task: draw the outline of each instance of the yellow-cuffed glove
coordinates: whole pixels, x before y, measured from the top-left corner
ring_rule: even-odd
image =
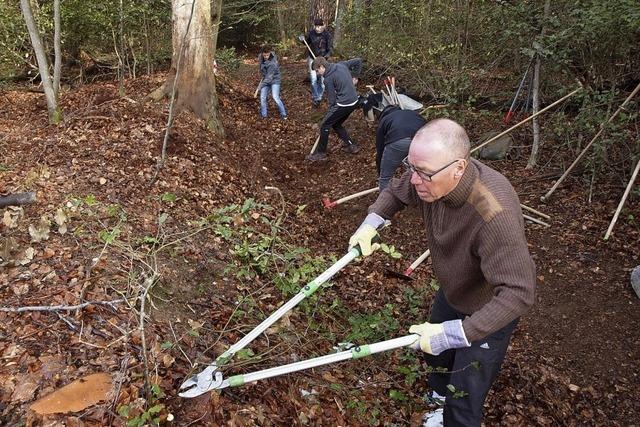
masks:
[[[366,224],[362,224],[357,230],[351,237],[349,241],[349,249],[358,246],[360,251],[360,254],[365,257],[371,255],[373,251],[377,248],[373,241],[378,235],[377,230],[372,225]]]
[[[409,332],[420,335],[419,345],[422,351],[433,355],[438,355],[447,349],[469,347],[470,345],[465,335],[462,325],[462,320],[456,320],[446,321],[442,323],[432,323],[426,322],[422,324],[414,325],[410,327]]]
[[[384,218],[373,212],[367,215],[362,223],[356,231],[351,237],[349,241],[349,250],[356,246],[359,246],[361,256],[365,257],[371,255],[371,253],[379,248],[379,244],[372,242],[378,236],[377,229],[382,226],[385,222]]]

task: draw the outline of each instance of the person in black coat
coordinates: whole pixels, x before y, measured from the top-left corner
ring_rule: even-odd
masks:
[[[322,76],[318,76],[316,72],[312,67],[313,57],[323,57],[327,59],[331,56],[332,50],[332,36],[326,28],[322,19],[318,18],[314,20],[314,28],[310,30],[306,36],[301,35],[300,38],[306,42],[311,51],[307,51],[307,63],[310,75],[312,102],[315,108],[319,105],[322,99],[325,88]]]
[[[419,129],[426,124],[426,120],[416,111],[404,110],[397,106],[393,105],[384,106],[382,93],[369,95],[362,108],[366,120],[372,122],[377,118],[378,122],[376,133],[376,164],[378,175],[379,188],[381,192],[388,184],[398,167],[402,165],[403,160],[407,157],[411,140]]]

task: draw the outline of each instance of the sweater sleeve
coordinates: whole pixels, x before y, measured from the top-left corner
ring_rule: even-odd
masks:
[[[529,253],[520,212],[504,210],[482,227],[478,233],[475,245],[480,262],[480,267],[487,282],[493,289],[493,298],[481,308],[463,321],[463,327],[468,341],[475,341],[497,331],[525,313],[534,302],[536,282],[535,266]]]
[[[368,213],[375,213],[386,219],[390,219],[399,211],[403,209],[407,206],[416,206],[419,201],[414,186],[410,183],[411,177],[411,172],[407,171],[399,178],[393,178],[390,182],[389,186],[383,190],[374,203],[368,209]]]
[[[334,76],[330,76],[332,77],[326,78],[324,80],[325,88],[327,95],[328,106],[330,107],[335,105],[336,103],[336,92]]]

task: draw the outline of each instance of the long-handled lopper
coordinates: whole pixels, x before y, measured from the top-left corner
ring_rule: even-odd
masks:
[[[224,380],[219,368],[224,365],[239,351],[245,347],[265,331],[269,327],[302,301],[309,296],[316,292],[321,285],[331,279],[335,274],[360,255],[360,251],[359,247],[354,247],[344,256],[316,278],[300,289],[296,295],[272,314],[235,344],[230,347],[212,363],[206,367],[203,371],[185,380],[181,386],[178,394],[182,397],[190,398],[198,396],[211,390],[219,388]]]
[[[405,336],[366,345],[357,346],[349,350],[297,362],[250,373],[232,376],[216,384],[209,390],[231,387],[235,387],[265,379],[300,371],[342,361],[362,358],[373,354],[404,347],[416,347],[420,336],[416,334],[411,334]]]

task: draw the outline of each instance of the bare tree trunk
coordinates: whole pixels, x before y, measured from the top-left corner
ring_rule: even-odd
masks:
[[[212,3],[213,14],[212,19],[213,28],[212,29],[213,34],[212,39],[212,56],[214,59],[216,54],[217,48],[217,42],[218,36],[220,29],[220,25],[221,21],[223,0],[213,0]]]
[[[52,124],[59,124],[62,118],[62,113],[59,107],[49,71],[49,64],[46,53],[43,46],[42,40],[36,25],[30,5],[29,0],[20,0],[20,5],[34,50],[36,57],[47,104],[49,122]]]
[[[334,23],[335,27],[333,41],[333,49],[337,48],[340,44],[343,33],[343,21],[344,15],[346,11],[347,1],[345,0],[336,0],[336,8],[335,21]]]
[[[58,103],[59,99],[61,72],[61,60],[62,56],[61,51],[61,35],[60,12],[60,0],[54,0],[54,69],[53,88],[56,99],[56,103]]]
[[[126,53],[124,43],[124,23],[123,0],[119,0],[119,48],[120,52],[119,59],[119,92],[120,96],[125,96],[124,85],[125,61],[124,57]]]
[[[144,27],[145,41],[146,59],[146,63],[147,73],[149,76],[152,72],[151,55],[148,24],[146,15],[146,11],[143,10],[143,19]]]
[[[536,54],[532,86],[533,96],[532,114],[534,115],[539,111],[540,105],[539,87],[540,81],[541,56],[539,52],[541,47],[535,42]],[[531,169],[536,166],[538,153],[541,144],[540,137],[540,125],[537,117],[535,117],[532,122],[533,130],[533,141],[531,154],[527,164],[526,169]],[[546,25],[550,12],[550,0],[546,0],[544,7],[544,15],[541,33],[541,37],[545,36],[546,29]]]
[[[332,4],[331,0],[310,0],[310,20],[312,25],[315,18],[320,18],[324,20],[324,24],[328,26],[331,20],[332,10]]]
[[[286,42],[286,36],[285,23],[282,10],[284,6],[284,4],[282,0],[277,1],[275,9],[276,16],[278,24],[278,30],[281,42],[284,43]]]
[[[192,110],[197,116],[206,121],[208,127],[219,136],[224,137],[224,129],[218,111],[218,102],[213,65],[213,57],[215,50],[213,43],[211,8],[210,0],[172,0],[172,10],[173,32],[172,36],[173,52],[171,68],[164,86],[161,90],[162,95],[166,95],[172,92],[175,79],[175,114],[184,109]],[[222,0],[216,0],[215,7],[220,10]],[[189,26],[192,4],[194,4],[191,23]],[[177,66],[180,61],[179,73]],[[151,97],[157,97],[154,92]]]

